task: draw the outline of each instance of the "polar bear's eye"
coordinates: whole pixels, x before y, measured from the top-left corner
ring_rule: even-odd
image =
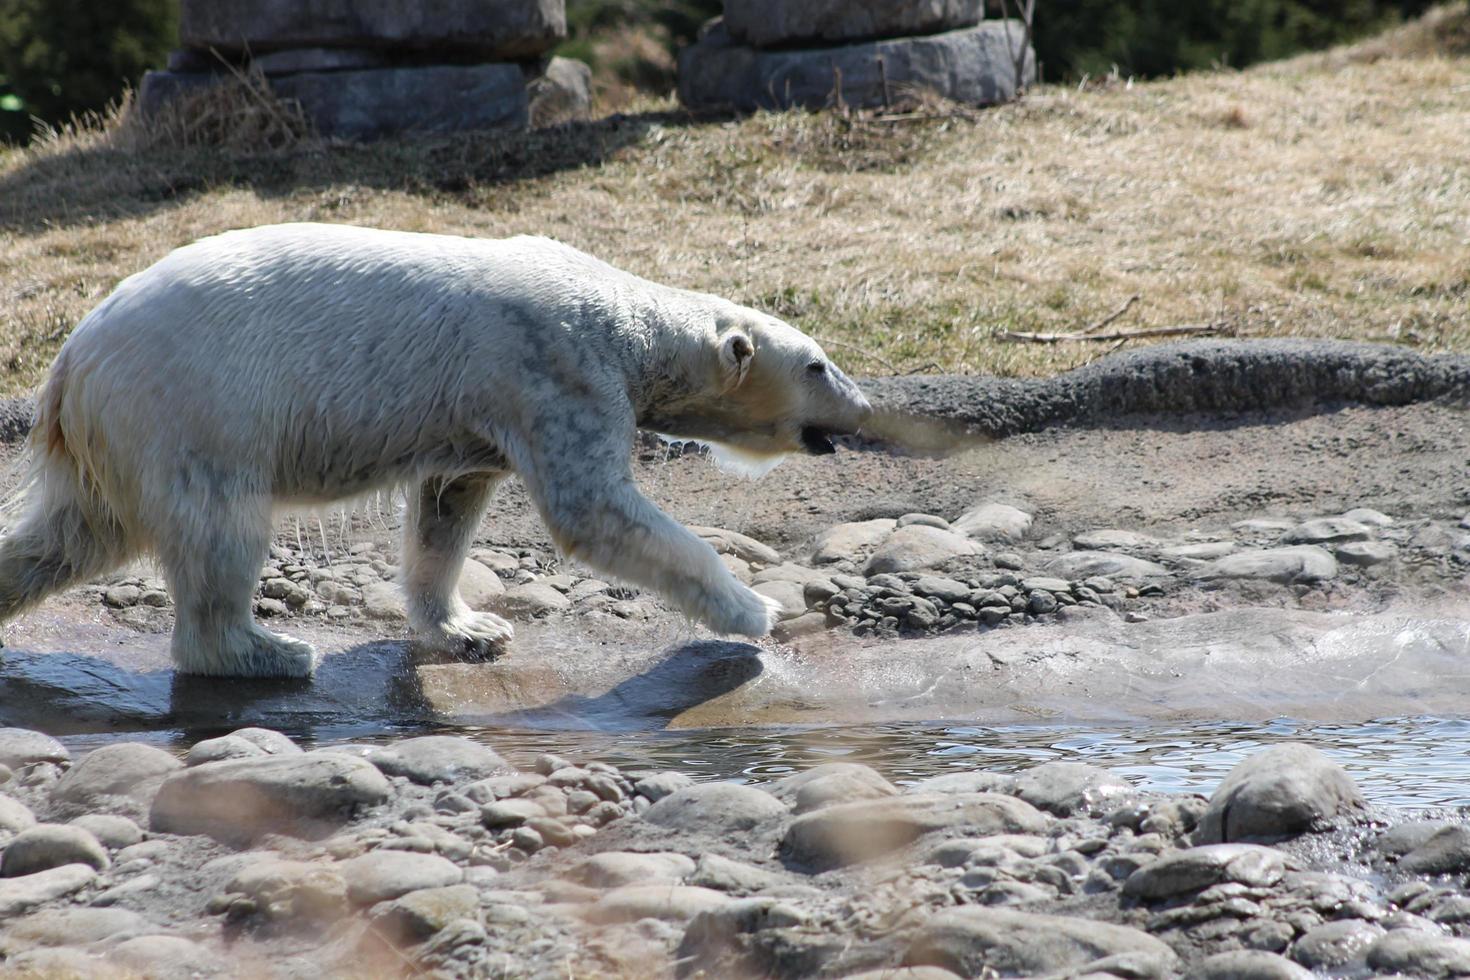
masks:
[[[810,374],[817,375],[825,374],[825,363],[821,361],[812,361],[807,365],[807,370]]]

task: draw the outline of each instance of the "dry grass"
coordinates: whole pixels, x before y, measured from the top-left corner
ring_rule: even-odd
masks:
[[[65,334],[118,280],[189,240],[228,228],[285,220],[320,220],[489,236],[528,232],[558,237],[654,279],[718,293],[778,312],[831,343],[835,358],[862,374],[927,370],[1037,374],[1066,369],[1100,354],[1097,344],[1022,345],[998,342],[1001,331],[1068,331],[1095,322],[1136,293],[1141,297],[1115,329],[1219,320],[1245,336],[1301,335],[1388,340],[1437,350],[1470,350],[1470,62],[1463,55],[1468,19],[1462,6],[1363,45],[1242,71],[1206,73],[1146,84],[1109,80],[1085,90],[1043,86],[1020,103],[980,113],[931,106],[900,118],[797,112],[730,120],[695,120],[668,104],[646,105],[630,116],[517,136],[478,136],[353,147],[305,140],[258,152],[213,146],[148,147],[119,137],[119,126],[63,133],[27,151],[0,154],[0,390],[34,385]]]

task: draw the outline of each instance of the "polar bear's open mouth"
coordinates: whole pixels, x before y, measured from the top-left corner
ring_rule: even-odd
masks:
[[[803,445],[810,454],[817,455],[833,454],[837,451],[830,437],[838,433],[834,430],[829,430],[813,426],[806,426],[801,429],[800,438]]]

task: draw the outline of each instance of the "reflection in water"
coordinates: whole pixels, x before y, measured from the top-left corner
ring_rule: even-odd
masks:
[[[1309,724],[1280,720],[1269,723],[1136,726],[1120,729],[1073,726],[1025,726],[903,725],[793,729],[752,728],[648,732],[546,731],[518,728],[458,727],[338,730],[317,728],[314,740],[300,732],[287,732],[305,742],[374,741],[434,731],[460,733],[492,745],[513,764],[528,768],[538,753],[553,752],[580,762],[600,760],[629,769],[676,769],[700,779],[761,783],[828,761],[864,762],[900,783],[958,770],[1018,771],[1051,760],[1080,761],[1107,767],[1145,789],[1208,794],[1237,761],[1275,742],[1302,741],[1314,745],[1344,766],[1373,804],[1414,808],[1470,805],[1470,720],[1419,717],[1380,720],[1357,724]],[[74,753],[120,739],[115,733],[62,738]],[[129,736],[183,747],[195,740],[175,731]]]

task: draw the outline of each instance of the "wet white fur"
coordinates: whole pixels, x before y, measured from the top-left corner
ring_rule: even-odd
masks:
[[[0,544],[0,621],[73,582],[100,574],[142,552],[158,557],[177,608],[172,653],[180,672],[239,676],[303,676],[316,662],[310,646],[260,629],[250,616],[253,592],[280,508],[329,503],[388,486],[407,487],[403,583],[412,627],[422,642],[443,649],[477,651],[509,641],[512,627],[497,616],[468,610],[455,588],[465,555],[495,485],[510,471],[520,476],[560,548],[608,575],[656,590],[683,612],[722,633],[762,636],[773,622],[773,604],[733,579],[710,547],[641,497],[632,480],[629,454],[636,425],[730,447],[743,457],[775,458],[797,449],[803,424],[852,431],[869,411],[865,399],[809,338],[782,322],[718,298],[651,284],[551,240],[524,237],[495,241],[299,223],[232,232],[181,248],[123,283],[79,325],[60,352],[38,400],[26,512]]]

